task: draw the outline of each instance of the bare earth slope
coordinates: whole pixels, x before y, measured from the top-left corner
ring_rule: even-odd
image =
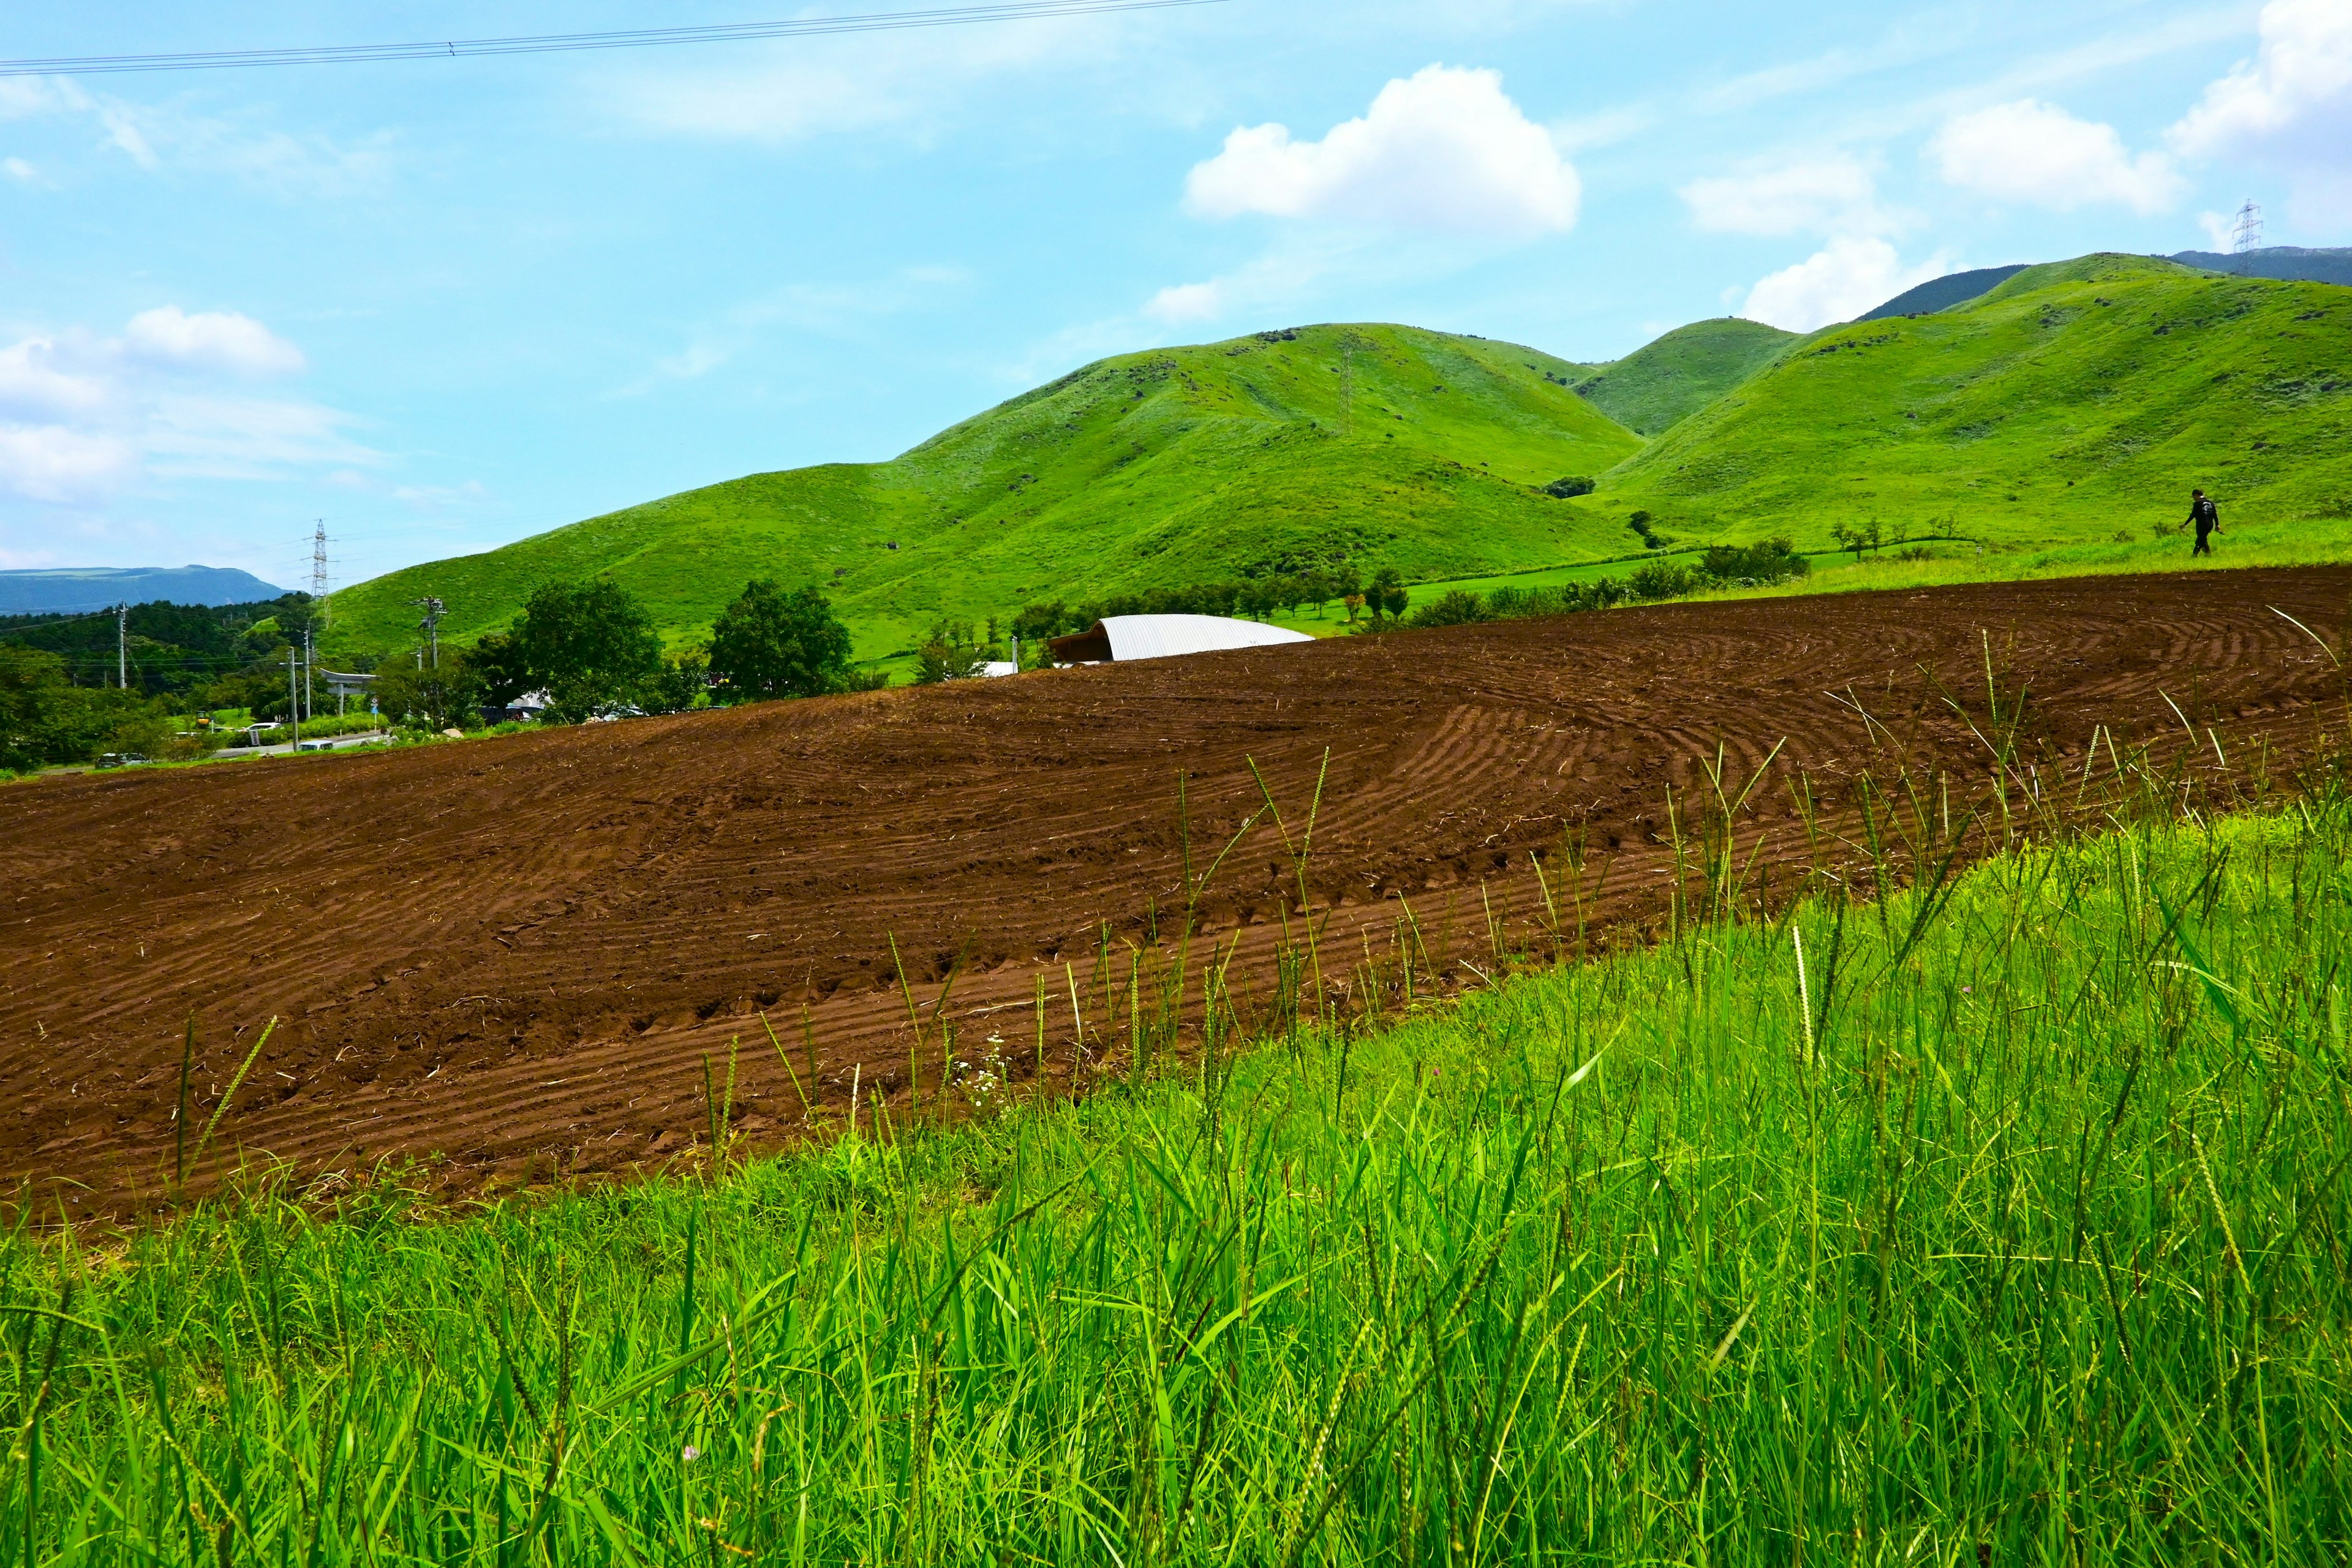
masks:
[[[1296,831],[1328,748],[1312,879],[1335,989],[1363,940],[1391,941],[1408,894],[1431,950],[1483,953],[1482,884],[1499,918],[1524,923],[1536,905],[1528,858],[1581,827],[1611,919],[1654,912],[1666,787],[1695,788],[1719,743],[1744,771],[1785,740],[1782,763],[1809,773],[1833,824],[1871,743],[1848,692],[1907,737],[1915,758],[1981,780],[1987,755],[1965,725],[1922,689],[1921,665],[1980,693],[1985,639],[2032,693],[2047,768],[2082,758],[2095,723],[2125,739],[2180,734],[2168,696],[2233,749],[2264,731],[2284,763],[2341,709],[2339,679],[2319,650],[2269,606],[2325,627],[2342,624],[2352,568],[1969,586],[1912,593],[1682,605],[1307,645],[593,727],[380,754],[57,780],[0,790],[0,1178],[89,1185],[81,1215],[153,1186],[169,1168],[184,1020],[196,1016],[195,1123],[201,1127],[265,1018],[285,1018],[221,1126],[223,1145],[279,1153],[310,1169],[399,1152],[446,1156],[451,1183],[623,1168],[667,1154],[704,1128],[703,1058],[746,1034],[745,1131],[777,1137],[801,1109],[752,1013],[771,1008],[799,1061],[805,1004],[824,1100],[845,1102],[850,1079],[903,1096],[909,1043],[906,999],[891,980],[893,937],[926,1009],[962,953],[951,1006],[967,1056],[999,1031],[1022,1076],[1031,1069],[1033,985],[1049,974],[1048,1073],[1071,1071],[1070,981],[1097,1033],[1107,989],[1093,973],[1101,942],[1149,943],[1150,911],[1181,904],[1176,774],[1190,772],[1193,852],[1203,862],[1256,800],[1244,759],[1262,764]],[[1221,871],[1205,922],[1262,975],[1283,910],[1280,847],[1261,831]],[[1757,821],[1774,854],[1801,853],[1787,792],[1765,788]]]

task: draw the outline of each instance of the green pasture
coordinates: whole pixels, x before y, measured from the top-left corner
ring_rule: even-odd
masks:
[[[1735,391],[1674,427],[1608,478],[1610,500],[1654,511],[1664,531],[1707,531],[1733,539],[1787,531],[1812,549],[1834,521],[1953,533],[2032,548],[2076,547],[2186,517],[2192,485],[2218,496],[2225,522],[2295,522],[2346,543],[2352,492],[2352,290],[2331,285],[2220,277],[2140,257],[2093,257],[2023,271],[1980,299],[1919,319],[1893,318],[1828,329],[1800,342]]]
[[[1398,326],[1322,326],[1104,360],[961,424],[885,465],[841,465],[747,477],[542,534],[489,552],[407,569],[338,594],[333,621],[338,646],[385,654],[414,645],[415,598],[436,595],[449,605],[442,636],[462,643],[505,626],[541,583],[607,572],[644,601],[674,642],[693,642],[752,575],[827,584],[865,661],[912,650],[937,617],[1008,617],[1029,600],[1088,597],[1300,567],[1348,553],[1419,574],[1605,552],[1588,510],[1537,488],[1569,474],[1599,474],[1638,448],[1641,440],[1580,399],[1566,384],[1585,368],[1514,345]]]

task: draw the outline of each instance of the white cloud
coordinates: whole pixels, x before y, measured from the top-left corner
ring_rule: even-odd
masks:
[[[1801,262],[1764,278],[1750,289],[1739,315],[1801,333],[1853,319],[1908,289],[1949,270],[1940,255],[1917,267],[1905,268],[1895,248],[1883,237],[1849,236],[1832,238],[1823,249]]]
[[[2206,211],[2198,215],[2198,224],[2207,237],[2210,249],[2225,253],[2230,251],[2234,236],[2235,220],[2234,216],[2217,212]]]
[[[33,164],[20,157],[12,156],[0,161],[0,171],[4,171],[10,177],[25,184],[41,184],[39,173]]]
[[[362,467],[381,462],[381,456],[351,437],[353,416],[308,400],[224,395],[213,384],[222,378],[290,373],[304,368],[300,352],[250,317],[230,312],[188,313],[168,305],[133,316],[120,337],[106,338],[82,331],[29,336],[0,348],[0,493],[57,505],[88,505],[154,476],[278,479],[320,466]]]
[[[60,426],[15,426],[0,423],[0,489],[37,502],[73,503],[115,487],[134,474],[138,458],[131,445],[113,437],[92,434]]]
[[[83,367],[90,354],[86,342],[32,336],[0,350],[0,418],[36,421],[85,417],[96,414],[110,402],[110,389],[106,378]]]
[[[2258,54],[2209,86],[2200,101],[2167,133],[2173,149],[2191,158],[2234,158],[2283,170],[2290,176],[2293,215],[2307,230],[2341,233],[2352,228],[2352,8],[2340,0],[2273,0],[2260,13]]]
[[[2087,204],[2117,203],[2145,214],[2165,210],[2178,198],[2182,183],[2163,153],[2145,153],[2134,159],[2113,126],[2079,120],[2055,106],[2027,99],[1954,116],[1933,137],[1927,151],[1946,183],[1996,196],[2065,212]]]
[[[1111,18],[1034,18],[1018,26],[897,34],[890,49],[877,49],[864,39],[803,39],[731,51],[729,64],[614,69],[591,79],[593,90],[625,118],[646,131],[706,138],[777,143],[904,124],[919,129],[938,121],[976,84],[994,77],[1105,57],[1115,48],[1120,26]]]
[[[1874,232],[1895,226],[1890,216],[1877,207],[1874,178],[1868,166],[1848,155],[1839,155],[1693,181],[1679,189],[1697,227],[1706,231],[1774,237],[1803,232]]]
[[[2273,0],[2260,14],[2258,56],[2210,85],[2200,102],[2170,130],[2168,141],[2186,155],[2207,157],[2236,152],[2280,150],[2314,153],[2343,160],[2352,132],[2352,8],[2340,0]]]
[[[250,317],[236,312],[184,313],[177,306],[166,306],[139,313],[127,324],[124,343],[134,357],[191,369],[211,369],[254,375],[294,374],[307,368],[299,350]]]
[[[1225,310],[1223,289],[1218,282],[1212,280],[1166,287],[1158,291],[1142,308],[1147,316],[1171,324],[1216,320]]]
[[[1245,315],[1258,319],[1249,324],[1263,325],[1272,313],[1297,310],[1316,287],[1338,274],[1361,280],[1385,269],[1412,265],[1404,248],[1388,245],[1374,248],[1339,238],[1308,237],[1272,251],[1217,278],[1161,289],[1143,305],[1142,315],[1167,327],[1188,326]]]
[[[1569,229],[1575,224],[1581,195],[1579,175],[1545,129],[1530,121],[1503,91],[1499,72],[1433,66],[1384,86],[1364,116],[1336,125],[1319,141],[1296,142],[1286,126],[1271,123],[1234,130],[1218,155],[1193,167],[1186,182],[1185,205],[1194,215],[1217,219],[1254,214],[1396,228],[1518,237]]]

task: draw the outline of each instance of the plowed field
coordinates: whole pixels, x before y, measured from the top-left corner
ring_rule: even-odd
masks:
[[[1181,772],[1193,860],[1203,867],[1259,801],[1254,760],[1297,835],[1328,754],[1307,879],[1335,992],[1363,952],[1393,947],[1409,899],[1419,952],[1458,974],[1541,919],[1530,858],[1581,837],[1593,920],[1646,919],[1662,906],[1667,792],[1704,790],[1717,749],[1738,780],[1781,749],[1743,821],[1771,859],[1809,854],[1787,780],[1804,774],[1832,830],[1851,817],[1853,775],[1890,757],[1981,783],[1991,755],[1926,671],[1982,721],[1989,650],[2000,696],[2025,689],[2033,785],[2079,773],[2095,736],[2167,746],[2245,758],[2262,734],[2281,773],[2342,715],[2343,680],[2326,655],[2272,606],[2331,633],[2345,622],[2352,569],[2088,580],[1652,608],[1089,668],[394,751],[44,781],[1,789],[0,1178],[57,1184],[68,1214],[92,1215],[153,1192],[170,1169],[184,1024],[196,1021],[192,1121],[199,1131],[267,1018],[284,1020],[219,1125],[222,1149],[279,1155],[311,1172],[404,1154],[434,1157],[452,1185],[621,1169],[663,1159],[705,1133],[704,1060],[742,1037],[739,1130],[755,1140],[788,1137],[802,1103],[754,1015],[768,1011],[822,1101],[845,1103],[852,1079],[903,1102],[909,1071],[908,998],[894,981],[894,941],[928,1030],[941,1001],[968,1058],[999,1033],[1017,1077],[1034,1072],[1034,985],[1051,976],[1045,1059],[1056,1085],[1075,1070],[1071,985],[1090,1048],[1117,1051],[1129,946],[1169,936],[1183,898]],[[1262,824],[1226,859],[1202,904],[1202,927],[1237,950],[1235,980],[1265,979],[1296,883],[1273,828]]]

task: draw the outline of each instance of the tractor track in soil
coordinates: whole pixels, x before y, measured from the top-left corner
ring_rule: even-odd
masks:
[[[1986,745],[1928,685],[1981,697],[1989,647],[2007,687],[2028,690],[2036,764],[2080,771],[2093,735],[2184,749],[2181,710],[2219,756],[2263,743],[2281,773],[2345,721],[2343,678],[2326,653],[2273,608],[2332,635],[2345,621],[2352,568],[2096,578],[1660,606],[1102,667],[352,755],[33,781],[0,790],[0,1181],[36,1185],[46,1211],[89,1218],[152,1200],[170,1171],[184,1025],[195,1017],[194,1126],[201,1127],[268,1016],[283,1019],[221,1124],[219,1144],[314,1171],[400,1156],[431,1157],[450,1191],[657,1165],[705,1129],[704,1060],[742,1037],[738,1130],[756,1143],[788,1140],[802,1103],[755,1016],[769,1011],[799,1065],[814,1040],[820,1100],[845,1102],[851,1080],[904,1102],[911,1033],[893,942],[926,1022],[953,969],[948,1009],[971,1052],[994,1026],[1017,1072],[1031,1072],[1035,976],[1051,976],[1046,1074],[1059,1089],[1074,1071],[1066,978],[1098,1016],[1097,944],[1145,943],[1183,904],[1177,775],[1186,773],[1192,853],[1203,865],[1260,803],[1254,760],[1296,833],[1328,755],[1308,878],[1335,987],[1365,945],[1394,941],[1405,895],[1440,960],[1486,949],[1487,911],[1525,942],[1541,905],[1530,862],[1578,833],[1599,887],[1586,900],[1594,926],[1654,919],[1664,905],[1667,792],[1708,791],[1706,763],[1809,778],[1832,829],[1851,816],[1854,776],[1894,762],[1985,781]],[[1291,864],[1264,823],[1229,858],[1201,904],[1202,939],[1238,944],[1234,975],[1263,984],[1296,889]],[[1767,867],[1808,857],[1793,796],[1774,778],[1741,819]]]

